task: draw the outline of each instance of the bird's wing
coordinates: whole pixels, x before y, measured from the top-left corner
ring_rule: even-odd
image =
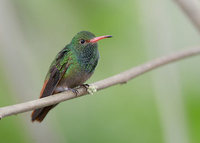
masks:
[[[40,98],[43,98],[52,95],[56,87],[60,81],[67,70],[69,66],[69,60],[68,56],[65,55],[68,54],[69,50],[66,46],[61,52],[59,52],[55,59],[52,63],[50,67],[49,71],[47,75],[42,89],[40,94]],[[34,121],[36,120],[40,122],[44,119],[47,114],[55,105],[53,105],[46,107],[37,109],[32,112],[32,121]]]
[[[68,60],[69,59],[66,55],[69,51],[69,49],[65,48],[61,51],[60,51],[56,57],[56,58],[51,65],[48,73],[46,77],[45,81],[43,85],[43,87],[40,93],[40,98],[46,97],[53,94],[54,91],[56,87],[60,81],[67,70],[67,68],[69,67],[69,63]]]

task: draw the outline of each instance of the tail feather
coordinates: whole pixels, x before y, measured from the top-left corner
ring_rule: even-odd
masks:
[[[32,122],[36,121],[41,122],[42,122],[45,117],[50,110],[56,106],[57,105],[50,105],[52,106],[48,106],[43,108],[37,109],[32,112]]]
[[[52,105],[50,106],[49,106],[42,108],[37,109],[32,112],[31,117],[33,119],[31,119],[33,123],[35,121],[42,122],[45,117],[50,110],[57,105]],[[44,92],[47,86],[49,80],[45,80],[44,84],[43,85],[42,89],[40,93],[40,98],[42,98],[46,96],[48,96],[54,91],[50,91],[49,94],[49,95],[45,93]]]

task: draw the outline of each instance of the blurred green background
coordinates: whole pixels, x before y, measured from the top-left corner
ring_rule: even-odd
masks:
[[[190,48],[200,43],[199,34],[195,28],[174,1],[146,0],[73,0],[42,0],[0,0],[0,7],[0,106],[4,106],[31,100],[38,98],[43,81],[49,66],[54,57],[65,45],[69,43],[72,37],[79,31],[86,30],[93,32],[97,36],[108,34],[113,35],[112,39],[106,40],[99,42],[99,49],[101,57],[95,73],[87,83],[91,83],[100,80],[157,57],[171,53],[180,50]],[[143,75],[125,84],[112,87],[99,92],[92,96],[89,95],[62,103],[50,112],[42,124],[30,122],[30,112],[14,116],[8,117],[0,121],[0,139],[2,143],[22,142],[37,143],[45,142],[52,143],[58,142],[75,143],[124,143],[200,143],[200,71],[199,63],[200,57],[194,57],[161,68]]]

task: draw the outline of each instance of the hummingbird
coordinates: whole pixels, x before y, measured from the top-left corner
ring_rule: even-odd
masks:
[[[102,39],[109,38],[113,36],[109,35],[97,37],[92,33],[87,31],[81,31],[74,36],[69,44],[64,47],[56,56],[52,63],[51,64],[46,76],[42,89],[40,93],[40,98],[42,98],[55,94],[68,90],[71,90],[76,92],[74,88],[78,86],[84,85],[84,82],[90,78],[92,74],[93,74],[98,62],[99,58],[99,54],[97,42]],[[45,117],[49,111],[57,105],[56,103],[55,105],[53,105],[37,109],[33,111],[31,116],[32,118],[32,122],[35,121],[42,122]]]

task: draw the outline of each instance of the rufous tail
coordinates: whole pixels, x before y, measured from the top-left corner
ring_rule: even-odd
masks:
[[[57,105],[52,105],[50,106],[49,106],[42,108],[37,109],[32,112],[31,119],[33,123],[35,121],[42,122],[45,117],[50,110]],[[47,84],[49,83],[47,79],[44,83],[43,87],[40,94],[40,98],[41,98],[51,95],[53,92],[52,88],[50,88],[48,87],[52,84]]]
[[[55,105],[50,105],[52,106],[48,106],[43,108],[37,109],[32,112],[32,122],[35,121],[42,122],[45,117],[47,114]]]

